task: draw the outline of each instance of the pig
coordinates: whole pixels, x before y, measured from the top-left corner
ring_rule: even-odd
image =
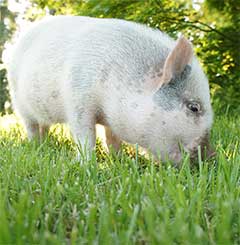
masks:
[[[46,18],[33,26],[18,42],[9,65],[8,76],[12,101],[15,109],[22,119],[29,138],[43,137],[51,125],[57,123],[64,123],[68,124],[74,140],[80,148],[84,146],[89,154],[94,150],[96,139],[95,125],[100,124],[105,127],[107,144],[118,150],[122,141],[133,144],[137,143],[164,161],[168,159],[179,165],[182,157],[182,149],[192,156],[197,154],[198,146],[208,145],[210,131],[213,119],[213,114],[211,106],[208,80],[194,54],[192,45],[185,37],[181,36],[176,41],[160,31],[137,23],[118,19],[104,19],[76,16],[56,16]]]

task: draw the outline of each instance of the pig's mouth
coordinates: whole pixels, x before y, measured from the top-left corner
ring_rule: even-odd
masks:
[[[175,144],[169,153],[169,159],[175,163],[173,164],[179,164],[181,162],[182,158],[182,154],[180,144]]]
[[[202,159],[200,160],[207,160],[211,158],[216,155],[216,153],[213,149],[210,144],[210,140],[209,133],[206,133],[204,136],[200,137],[193,141],[194,142],[186,146],[186,150],[190,155],[190,159],[192,164],[193,163],[200,158]]]
[[[198,162],[199,158],[201,158],[201,160],[207,160],[211,158],[216,155],[216,153],[212,148],[210,145],[209,138],[209,134],[207,133],[202,137],[200,137],[194,140],[189,144],[184,144],[178,141],[179,142],[178,144],[174,144],[169,152],[169,159],[173,161],[176,165],[179,165],[183,157],[184,152],[189,154],[190,156],[190,162],[192,166],[193,164]]]

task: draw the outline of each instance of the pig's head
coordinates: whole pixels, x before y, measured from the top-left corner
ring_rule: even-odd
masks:
[[[185,151],[190,153],[191,158],[197,156],[198,146],[201,146],[201,149],[208,148],[209,135],[212,123],[213,114],[211,108],[208,81],[197,60],[193,55],[192,45],[183,36],[177,40],[175,47],[170,52],[164,62],[163,68],[150,82],[152,89],[153,87],[151,112],[148,117],[147,125],[147,129],[151,136],[148,143],[149,147],[154,154],[160,154],[163,160],[168,158],[178,164],[181,159],[181,145]]]

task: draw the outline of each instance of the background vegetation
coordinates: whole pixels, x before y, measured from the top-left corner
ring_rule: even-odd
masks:
[[[6,70],[3,64],[2,57],[3,52],[5,43],[11,39],[13,33],[16,29],[15,19],[16,15],[8,9],[8,0],[1,0],[0,3],[0,113],[4,111],[4,105],[6,100],[9,100],[9,94],[7,89]]]
[[[97,17],[120,18],[144,23],[152,27],[161,29],[175,38],[180,32],[187,36],[194,44],[196,53],[200,59],[209,78],[214,106],[217,113],[228,107],[233,111],[240,112],[239,94],[240,86],[240,0],[208,0],[202,1],[180,0],[176,1],[170,0],[92,0],[85,1],[81,0],[61,0],[57,1],[47,0],[29,0],[33,4],[27,9],[25,19],[33,20],[47,14],[55,15],[60,14],[86,15]],[[14,22],[14,14],[7,9],[7,0],[0,2],[1,17],[0,34],[0,56],[2,52],[4,43],[11,38],[11,33],[15,29]],[[3,103],[7,98],[5,78],[5,70],[2,69],[0,79],[0,89],[6,93],[1,92],[0,110],[3,110]],[[11,21],[6,21],[6,18]]]

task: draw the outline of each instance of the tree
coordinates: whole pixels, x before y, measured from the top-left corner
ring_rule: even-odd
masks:
[[[7,89],[6,70],[3,65],[2,56],[4,48],[5,43],[9,40],[10,40],[13,33],[16,28],[15,21],[15,14],[11,12],[8,8],[8,1],[6,0],[0,0],[0,112],[4,111],[4,106],[5,102],[9,97],[8,91]]]
[[[206,71],[209,77],[213,89],[215,106],[222,110],[224,106],[228,105],[233,109],[240,113],[239,95],[240,87],[240,0],[206,0],[202,6],[201,18],[205,23],[209,23],[209,27],[202,37],[198,39],[198,53],[202,60]]]

